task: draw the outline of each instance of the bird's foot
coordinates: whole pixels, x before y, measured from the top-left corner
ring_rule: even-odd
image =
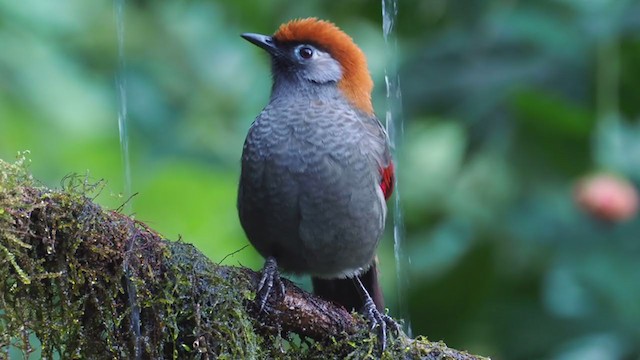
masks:
[[[384,352],[387,344],[387,333],[389,330],[392,334],[396,335],[400,333],[401,327],[394,319],[386,314],[380,312],[377,308],[373,300],[366,290],[359,278],[355,277],[358,283],[364,297],[365,301],[362,311],[365,318],[369,323],[372,331],[378,330],[378,338],[381,345],[381,351]]]
[[[371,331],[375,331],[377,329],[378,338],[381,345],[381,351],[386,350],[387,340],[387,335],[389,330],[393,334],[398,334],[400,330],[400,326],[393,318],[386,314],[380,312],[369,298],[365,303],[363,310],[365,319],[368,321],[371,326]]]
[[[260,305],[260,312],[262,312],[270,296],[275,296],[278,300],[284,297],[285,293],[285,286],[281,279],[279,274],[276,260],[272,257],[268,257],[262,270],[262,276],[257,289],[257,299]]]

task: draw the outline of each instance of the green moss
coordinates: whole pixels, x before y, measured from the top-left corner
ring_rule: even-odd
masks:
[[[376,336],[370,332],[363,319],[358,331],[327,341],[314,341],[297,334],[278,330],[278,326],[264,322],[253,313],[254,285],[247,269],[215,265],[190,244],[167,241],[145,225],[115,211],[105,210],[93,203],[88,196],[100,190],[101,184],[93,184],[78,176],[65,177],[62,190],[57,191],[36,187],[27,169],[28,160],[23,155],[14,164],[0,161],[0,355],[15,350],[27,356],[35,351],[30,338],[34,333],[41,344],[41,357],[46,358],[101,358],[204,359],[214,357],[220,359],[276,358],[281,359],[357,359],[376,358],[380,355]],[[411,358],[440,359],[466,358],[440,344],[431,344],[426,339],[412,340],[400,337],[381,356],[385,359]]]
[[[100,185],[88,183],[83,177],[71,176],[65,178],[61,192],[36,187],[26,167],[28,160],[22,155],[14,164],[0,161],[0,262],[5,263],[0,269],[0,345],[4,352],[9,346],[26,354],[33,352],[26,334],[34,332],[41,343],[43,357],[82,358],[135,358],[137,353],[144,358],[197,358],[207,353],[230,359],[263,357],[265,337],[256,335],[252,321],[245,311],[244,302],[254,295],[250,292],[231,289],[249,289],[248,279],[239,272],[223,271],[188,244],[167,242],[144,225],[115,212],[107,211],[92,203],[87,196],[100,189]]]

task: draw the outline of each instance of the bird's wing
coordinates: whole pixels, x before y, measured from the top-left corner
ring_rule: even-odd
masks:
[[[384,195],[385,199],[389,199],[393,191],[395,182],[395,171],[389,146],[389,139],[386,131],[380,121],[375,116],[365,117],[363,123],[364,127],[371,136],[369,137],[372,143],[373,150],[371,154],[377,164],[380,174],[380,185]]]

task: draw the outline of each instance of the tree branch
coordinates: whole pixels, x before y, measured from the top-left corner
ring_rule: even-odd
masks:
[[[213,263],[189,244],[167,241],[146,225],[117,212],[103,210],[87,197],[93,186],[80,177],[67,177],[61,192],[37,187],[21,163],[9,164],[0,160],[0,308],[0,350],[9,357],[11,352],[34,353],[33,334],[41,343],[42,357],[52,358],[56,354],[63,358],[207,358],[221,356],[232,358],[360,358],[379,356],[377,338],[369,331],[367,323],[359,316],[302,290],[285,280],[286,292],[284,298],[268,304],[263,312],[259,312],[253,297],[260,274],[246,268],[222,266]],[[389,358],[455,359],[480,359],[424,339],[410,339],[401,333],[382,355]]]

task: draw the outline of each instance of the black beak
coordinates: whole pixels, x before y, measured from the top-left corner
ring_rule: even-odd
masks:
[[[270,36],[252,33],[243,33],[241,37],[259,47],[265,50],[271,54],[275,54],[278,50],[273,38]]]

